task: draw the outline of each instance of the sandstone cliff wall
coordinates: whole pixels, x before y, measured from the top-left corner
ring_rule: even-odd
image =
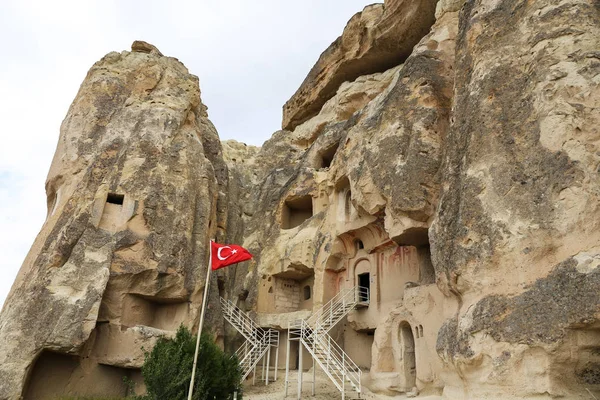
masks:
[[[338,83],[339,65],[360,65],[361,52],[340,54],[340,42],[351,48],[369,43],[369,52],[388,50],[355,34],[360,23],[364,32],[377,31],[393,2],[369,7],[352,19],[340,39],[327,48],[296,94],[284,105],[284,130],[274,134],[256,156],[271,160],[253,194],[256,217],[247,226],[245,243],[257,253],[257,269],[248,275],[250,296],[245,305],[257,311],[262,322],[281,329],[300,312],[316,310],[342,288],[358,284],[361,275],[370,274],[371,304],[367,310],[353,312],[335,335],[354,359],[371,372],[366,383],[374,391],[390,394],[418,390],[451,398],[587,398],[598,391],[598,317],[600,297],[598,290],[598,116],[598,6],[593,2],[503,2],[438,2],[433,26],[424,14],[418,20],[426,29],[408,56],[400,56],[402,47],[415,44],[396,31],[396,62],[372,75],[374,64],[356,69]],[[307,286],[313,292],[310,301],[296,300]]]
[[[365,373],[364,385],[381,395],[431,394],[450,399],[586,399],[600,395],[600,281],[599,188],[600,12],[595,0],[537,1],[391,1],[367,7],[351,19],[341,36],[323,54],[283,110],[283,128],[259,148],[232,141],[220,142],[202,104],[197,80],[182,64],[144,43],[134,43],[134,52],[110,53],[91,69],[62,126],[60,142],[48,178],[49,217],[24,264],[0,317],[0,344],[0,399],[41,398],[39,384],[50,367],[62,371],[55,389],[78,394],[91,378],[124,395],[114,381],[124,371],[139,382],[140,345],[150,346],[159,335],[169,335],[178,324],[194,325],[202,291],[208,237],[245,245],[256,256],[251,262],[217,272],[211,296],[225,296],[256,317],[260,324],[285,331],[290,320],[307,317],[343,289],[359,285],[370,288],[369,306],[353,311],[331,334]],[[235,348],[240,339],[212,307],[209,324],[229,350]],[[295,347],[290,357],[296,361],[300,349]]]
[[[445,323],[438,337],[438,353],[453,371],[450,386],[456,387],[455,396],[481,397],[506,389],[511,396],[535,395],[585,397],[585,388],[598,388],[598,339],[597,320],[600,302],[598,287],[600,237],[598,233],[600,200],[598,191],[599,67],[598,58],[600,19],[598,4],[593,2],[502,1],[497,3],[469,2],[462,8],[458,35],[453,119],[446,148],[443,177],[446,183],[432,233],[432,250],[439,288],[447,295],[456,296],[460,301],[456,316]]]
[[[162,56],[154,47],[137,41],[132,52],[110,53],[92,67],[82,85],[62,125],[58,147],[47,179],[48,217],[23,265],[2,312],[0,320],[0,399],[43,399],[63,393],[124,395],[126,390],[122,382],[123,374],[139,381],[138,369],[143,361],[141,346],[151,347],[158,336],[172,334],[181,323],[190,327],[194,325],[204,285],[208,239],[217,235],[223,236],[228,222],[227,205],[228,172],[220,154],[220,142],[201,102],[198,81],[177,59]]]

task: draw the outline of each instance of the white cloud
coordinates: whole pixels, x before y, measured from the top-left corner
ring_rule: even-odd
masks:
[[[79,0],[11,0],[0,3],[0,119],[2,126],[0,144],[0,307],[26,255],[46,216],[45,179],[58,138],[60,124],[88,69],[107,52],[127,50],[134,39],[141,39],[154,44],[166,55],[177,57],[200,79],[203,101],[209,108],[209,115],[223,139],[235,139],[257,145],[262,144],[281,125],[281,106],[296,90],[320,54],[342,31],[348,19],[372,1],[358,0],[307,0],[300,2],[273,0],[250,1],[244,0],[159,1]]]

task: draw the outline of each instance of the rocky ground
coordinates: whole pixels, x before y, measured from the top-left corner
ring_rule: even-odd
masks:
[[[285,372],[281,370],[282,374],[278,376],[278,380],[266,386],[262,383],[257,383],[253,387],[251,379],[246,382],[244,397],[245,400],[260,400],[291,399],[296,398],[297,388],[297,371],[290,372],[291,379],[287,397],[284,396],[285,390]],[[323,372],[317,370],[315,396],[311,396],[312,390],[312,372],[304,372],[302,398],[308,398],[316,400],[325,400],[341,398],[341,394]],[[388,396],[377,395],[368,391],[359,398],[370,400],[387,399],[407,399],[406,395]],[[437,400],[442,398],[439,396],[419,396],[419,400]],[[356,399],[357,397],[347,396],[346,399]]]

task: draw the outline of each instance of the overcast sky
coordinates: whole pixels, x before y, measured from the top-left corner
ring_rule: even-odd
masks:
[[[199,76],[203,102],[208,106],[209,117],[216,126],[222,139],[234,139],[259,146],[281,125],[281,106],[296,90],[322,51],[340,34],[349,18],[372,1],[358,0],[228,0],[162,1],[94,0],[0,0],[0,7],[0,216],[0,308],[29,248],[42,225],[46,214],[44,183],[59,134],[59,126],[85,75],[94,62],[110,51],[129,50],[133,40],[140,39],[156,45],[164,55],[177,57],[194,74]]]

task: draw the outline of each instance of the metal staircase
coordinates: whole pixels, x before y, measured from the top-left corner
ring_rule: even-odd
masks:
[[[246,313],[242,311],[232,302],[220,297],[220,301],[223,312],[225,318],[246,340],[236,351],[234,355],[238,358],[242,372],[242,380],[246,379],[250,373],[254,370],[261,359],[263,360],[263,372],[262,376],[267,385],[269,381],[270,358],[271,347],[276,347],[276,352],[275,363],[277,365],[279,344],[279,331],[272,329],[265,330],[258,326]],[[277,369],[275,364],[275,381],[277,378]],[[265,374],[265,360],[267,365]]]
[[[369,289],[357,286],[355,287],[342,290],[320,309],[312,314],[306,321],[309,327],[314,328],[318,326],[326,332],[327,332],[345,317],[352,309],[369,306]]]
[[[360,396],[361,390],[361,378],[362,372],[344,351],[331,337],[328,332],[352,310],[358,307],[368,306],[369,298],[368,288],[358,287],[342,290],[320,309],[313,314],[306,320],[293,321],[288,328],[288,356],[290,349],[290,340],[298,340],[308,351],[341,393],[344,400],[347,391],[351,391]],[[301,348],[299,348],[300,360],[298,379],[298,399],[301,399],[302,385],[302,373]],[[285,396],[287,396],[289,377],[289,358],[286,367],[286,375]],[[314,394],[314,366],[313,368],[313,396]]]

